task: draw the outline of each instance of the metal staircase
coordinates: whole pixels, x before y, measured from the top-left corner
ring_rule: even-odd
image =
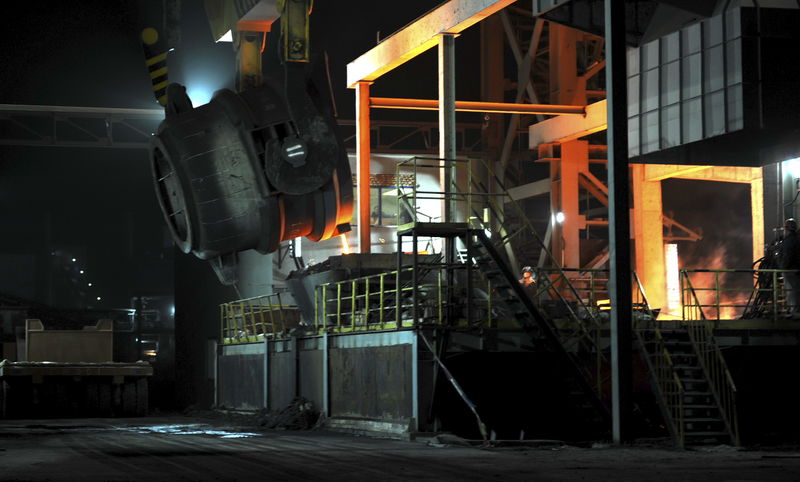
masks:
[[[602,435],[607,433],[610,421],[610,415],[599,394],[593,387],[593,382],[597,381],[585,361],[591,357],[598,347],[586,338],[574,336],[574,330],[559,330],[553,320],[543,314],[534,304],[525,287],[520,284],[493,242],[481,229],[468,230],[464,242],[471,243],[473,258],[477,267],[491,284],[499,299],[496,303],[502,305],[513,317],[516,322],[530,335],[534,346],[539,350],[557,353],[566,363],[564,383],[567,390],[571,408],[574,413],[574,420],[579,421],[578,426],[571,427],[574,436],[591,434]]]
[[[647,365],[651,384],[664,420],[676,446],[711,444],[728,444],[739,445],[738,422],[736,408],[736,387],[719,348],[714,339],[712,327],[703,320],[670,322],[655,322],[655,316],[650,316],[646,322],[639,321],[635,323],[635,333],[642,356]],[[636,277],[637,284],[645,306],[650,311],[641,285]]]

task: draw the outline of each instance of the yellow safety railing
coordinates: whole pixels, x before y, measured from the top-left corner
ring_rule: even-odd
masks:
[[[748,319],[771,319],[774,323],[787,312],[782,277],[783,271],[775,269],[746,270],[742,269],[685,269],[680,271],[680,284],[682,308],[682,319],[687,320],[722,320],[743,318]]]
[[[685,391],[682,383],[676,372],[672,359],[666,347],[660,330],[656,327],[654,332],[655,340],[655,346],[650,357],[653,373],[663,398],[672,420],[673,429],[678,447],[683,448],[685,442],[684,403]]]
[[[725,418],[725,422],[733,436],[735,445],[740,446],[738,420],[736,406],[737,388],[726,362],[717,343],[714,339],[712,323],[701,321],[687,321],[686,325],[691,340],[699,357],[712,389]]]
[[[315,332],[344,332],[362,330],[384,330],[402,328],[402,323],[397,323],[398,319],[402,320],[402,310],[407,307],[402,301],[406,294],[410,294],[413,287],[400,287],[398,297],[397,283],[398,271],[391,271],[353,279],[321,284],[315,287],[314,298],[315,311],[314,328]],[[404,270],[410,274],[412,270]]]
[[[421,262],[417,269],[426,273],[414,286],[411,281],[414,268],[407,268],[400,271],[392,271],[346,280],[321,284],[315,287],[314,302],[314,330],[319,333],[326,332],[381,331],[398,329],[424,323],[442,325],[446,323],[456,325],[463,314],[453,312],[457,309],[464,309],[462,295],[456,302],[447,304],[448,294],[461,290],[461,286],[447,286],[445,267],[440,265],[427,266]],[[494,321],[491,312],[491,296],[486,299],[473,301],[473,309],[478,310],[479,323],[491,326]]]
[[[633,317],[634,332],[645,353],[645,360],[657,385],[657,389],[661,395],[665,410],[670,419],[671,430],[679,447],[683,448],[685,440],[684,407],[684,399],[685,391],[682,383],[676,372],[672,359],[667,348],[654,312],[651,308],[647,299],[644,288],[637,274],[633,271],[634,289],[634,313],[638,310],[644,311],[648,315],[644,317]]]
[[[283,299],[287,295],[279,293],[275,293],[220,304],[220,339],[222,344],[233,344],[259,342],[265,339],[287,334],[289,330],[300,325],[300,313],[297,306],[286,303]]]

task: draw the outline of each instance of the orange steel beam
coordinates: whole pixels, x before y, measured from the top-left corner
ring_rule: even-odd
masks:
[[[357,217],[358,231],[358,252],[363,253],[371,253],[370,200],[370,164],[371,156],[370,133],[370,113],[369,98],[370,82],[358,82],[356,90],[356,135],[357,157],[357,189],[358,213]]]
[[[469,101],[455,101],[455,111],[468,112],[525,114],[560,115],[578,115],[582,116],[586,114],[585,106],[563,105],[533,104]],[[374,97],[370,99],[370,107],[374,108],[395,109],[426,110],[439,110],[439,100],[429,99],[392,98]]]
[[[372,81],[426,51],[438,45],[438,35],[443,33],[458,34],[464,30],[516,1],[517,0],[452,0],[441,5],[385,39],[377,45],[347,65],[347,86],[354,89],[359,81]]]

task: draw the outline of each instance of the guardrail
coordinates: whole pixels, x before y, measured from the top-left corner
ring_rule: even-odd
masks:
[[[772,269],[749,270],[745,269],[682,269],[680,273],[680,285],[683,320],[721,320],[741,318],[750,319],[771,319],[774,323],[782,316],[788,313],[782,279],[784,270]]]
[[[735,446],[740,446],[738,419],[736,407],[737,388],[719,347],[714,339],[712,323],[697,321],[688,321],[686,324],[688,333],[708,379],[711,383],[711,387],[719,405],[729,431],[733,434]]]
[[[465,321],[464,287],[448,284],[446,276],[447,267],[441,264],[418,263],[417,267],[419,278],[417,285],[412,284],[414,267],[392,271],[346,280],[321,284],[315,288],[314,301],[314,331],[318,333],[325,332],[381,331],[398,329],[418,324],[426,324],[458,326],[460,322]],[[477,312],[480,326],[495,326],[496,315],[492,313],[491,291],[487,289],[485,297],[473,298],[473,313]],[[475,286],[481,290],[484,286]]]
[[[637,274],[633,271],[633,279],[635,283],[635,288],[634,306],[639,306],[648,313],[648,317],[634,317],[633,322],[635,334],[644,354],[645,361],[654,380],[662,402],[662,408],[666,413],[667,422],[679,448],[683,448],[685,439],[684,434],[685,429],[684,418],[684,387],[677,374],[671,357],[667,348],[654,312],[649,305],[644,288]],[[644,330],[652,331],[652,340],[648,336],[648,332]],[[648,343],[652,344],[649,350]]]
[[[265,339],[288,334],[289,330],[300,325],[300,313],[296,305],[287,304],[282,298],[286,298],[286,294],[274,293],[220,304],[220,343],[225,344],[233,344],[259,342]]]

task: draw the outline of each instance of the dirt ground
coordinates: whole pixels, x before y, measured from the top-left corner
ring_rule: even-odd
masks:
[[[555,441],[526,442],[525,446],[509,443],[491,447],[468,446],[458,438],[441,437],[404,441],[372,438],[317,430],[297,431],[265,430],[229,419],[176,415],[133,419],[12,420],[0,420],[0,480],[356,480],[442,480],[559,481],[565,480],[622,481],[667,480],[696,481],[800,481],[800,447],[781,447],[753,449],[716,446],[684,451],[668,448],[663,441],[640,441],[631,446],[621,447],[599,444],[588,447],[569,446]]]

